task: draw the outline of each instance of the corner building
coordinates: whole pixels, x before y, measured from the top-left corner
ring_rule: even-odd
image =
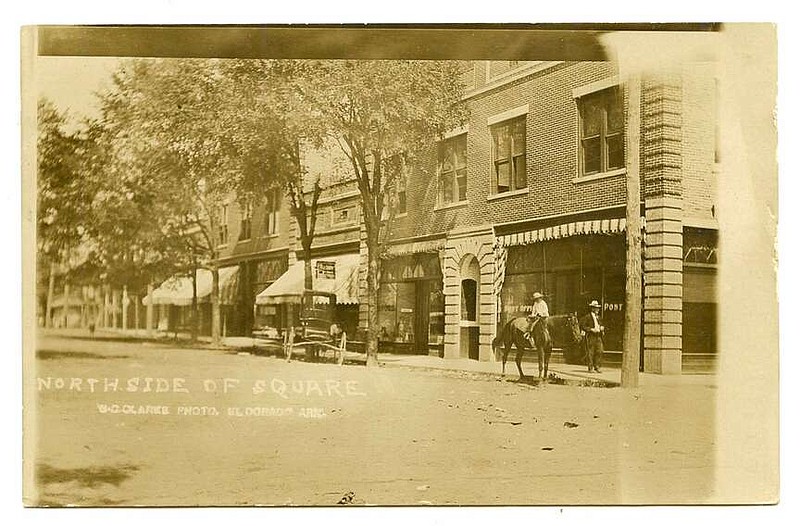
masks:
[[[415,203],[396,218],[382,273],[379,303],[382,349],[490,361],[498,359],[490,345],[500,324],[530,309],[532,292],[544,291],[552,314],[584,313],[590,300],[601,301],[606,328],[606,361],[621,361],[625,278],[625,113],[628,96],[612,62],[535,62],[479,61],[468,64],[463,75],[470,114],[467,126],[450,132],[421,158],[405,180],[403,202]],[[641,173],[644,261],[642,362],[645,371],[668,374],[714,365],[716,353],[716,185],[720,172],[716,122],[717,83],[713,64],[690,64],[671,74],[643,78],[641,98]],[[362,300],[361,325],[366,319]],[[366,252],[362,235],[360,253]]]

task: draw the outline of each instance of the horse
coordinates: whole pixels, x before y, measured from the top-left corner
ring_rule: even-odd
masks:
[[[546,322],[524,316],[517,316],[508,321],[502,328],[492,343],[493,348],[502,347],[502,374],[505,375],[505,365],[512,346],[516,346],[517,352],[515,361],[520,375],[520,380],[524,378],[521,362],[523,352],[531,347],[531,340],[528,335],[532,338],[538,354],[539,378],[543,379],[547,378],[550,356],[554,342],[560,347],[564,348],[579,343],[582,338],[578,319],[575,313],[546,317]]]

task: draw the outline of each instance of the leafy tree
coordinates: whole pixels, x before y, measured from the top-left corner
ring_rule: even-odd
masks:
[[[86,154],[87,140],[73,124],[66,113],[60,112],[51,101],[43,98],[38,101],[37,110],[37,211],[36,218],[37,240],[37,261],[40,275],[47,269],[48,274],[45,313],[45,325],[51,326],[51,313],[56,273],[66,273],[76,262],[76,250],[86,238],[90,223],[88,211],[91,203],[91,188],[82,177],[82,167]]]
[[[289,210],[297,225],[305,268],[304,277],[304,288],[311,289],[313,285],[311,259],[311,249],[315,235],[318,203],[321,194],[331,179],[322,180],[319,173],[309,173],[302,161],[304,151],[323,148],[325,131],[317,114],[307,104],[296,87],[306,70],[301,63],[273,60],[231,60],[223,62],[223,72],[231,102],[225,109],[232,115],[233,137],[237,145],[237,153],[245,164],[244,174],[258,174],[260,170],[267,170],[273,175],[275,183],[281,185],[288,199]],[[260,197],[252,195],[254,190],[259,190],[259,180],[249,180],[238,189],[250,199]]]
[[[219,286],[218,266],[222,207],[234,199],[255,205],[261,201],[268,190],[282,186],[286,179],[298,175],[297,133],[285,109],[292,107],[287,100],[263,81],[270,73],[269,63],[262,61],[240,61],[185,59],[128,61],[114,76],[112,90],[104,96],[104,125],[110,132],[117,164],[125,168],[116,178],[130,183],[129,194],[134,202],[149,202],[164,239],[182,239],[192,260],[212,272],[212,339],[218,343],[220,334]]]
[[[363,61],[344,60],[340,61],[307,61],[295,66],[302,71],[295,85],[305,101],[323,123],[324,129],[339,141],[339,145],[351,163],[353,176],[358,186],[365,230],[368,265],[367,272],[367,364],[373,364],[377,362],[378,328],[377,298],[379,281],[381,247],[391,229],[394,210],[395,185],[409,164],[414,164],[420,153],[447,130],[462,124],[466,120],[465,108],[462,103],[463,87],[459,81],[462,65],[452,61]]]

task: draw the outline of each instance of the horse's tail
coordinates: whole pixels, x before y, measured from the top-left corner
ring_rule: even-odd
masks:
[[[504,347],[507,335],[507,324],[502,326],[498,330],[497,335],[492,341],[492,346],[493,350]]]

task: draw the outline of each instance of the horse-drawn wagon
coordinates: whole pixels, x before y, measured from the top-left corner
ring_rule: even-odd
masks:
[[[283,349],[286,360],[290,361],[294,353],[298,350],[304,350],[306,356],[315,359],[319,357],[320,353],[332,352],[334,359],[341,365],[344,360],[344,354],[346,350],[347,336],[335,319],[336,295],[328,292],[308,290],[304,290],[301,296],[299,318],[299,326],[292,324],[284,334]]]

